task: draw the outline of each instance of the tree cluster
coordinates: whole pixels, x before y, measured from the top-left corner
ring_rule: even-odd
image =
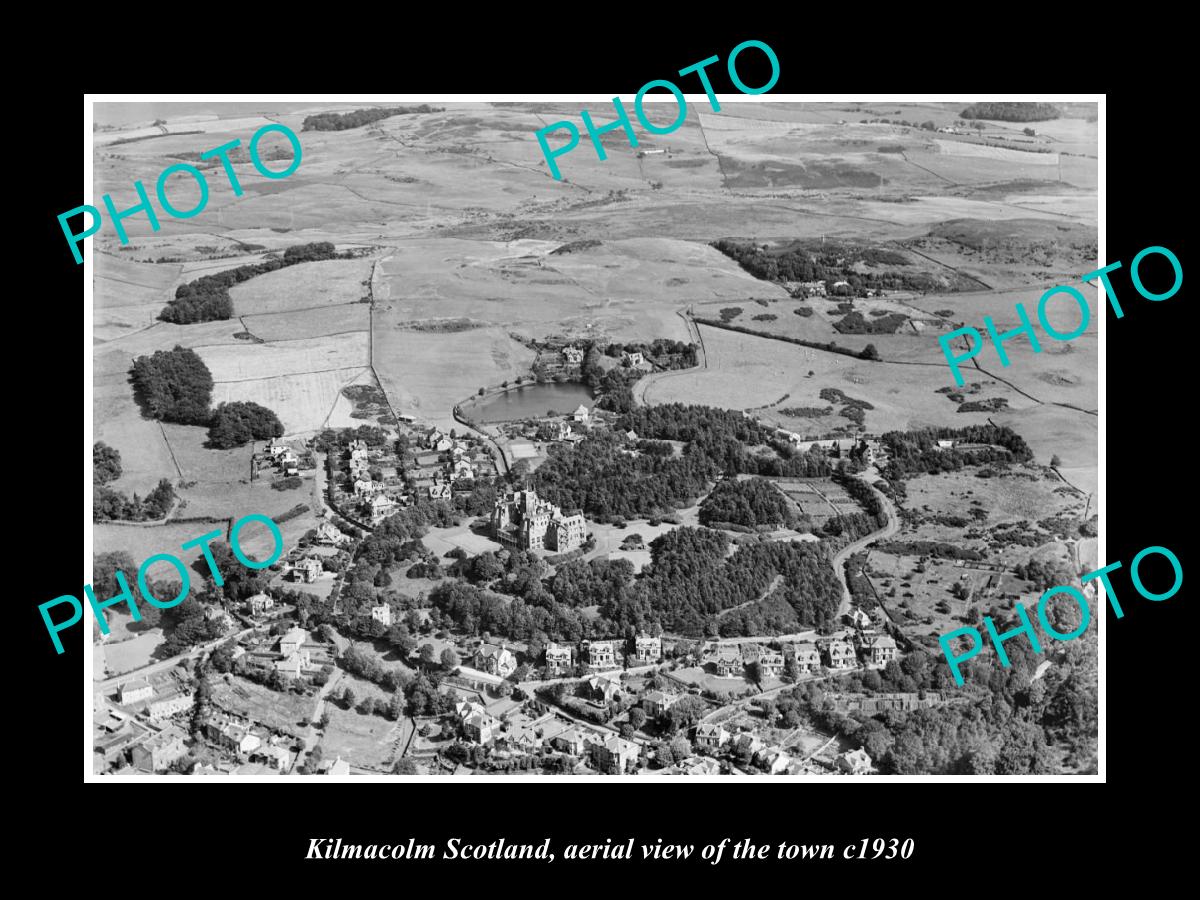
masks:
[[[240,446],[252,440],[265,440],[280,437],[284,434],[284,428],[275,412],[256,403],[239,401],[219,404],[212,415],[208,434],[209,444],[218,449],[227,449]]]
[[[204,276],[178,287],[175,296],[159,314],[160,320],[177,324],[190,324],[232,318],[233,304],[229,292],[230,288],[254,277],[296,264],[330,259],[349,258],[349,254],[338,254],[331,242],[315,242],[286,248],[282,256]]]
[[[702,524],[729,523],[755,528],[761,527],[792,527],[798,517],[781,492],[769,481],[759,476],[747,480],[727,479],[720,481],[702,502],[700,508],[699,519]]]
[[[957,429],[947,428],[931,428],[905,432],[887,432],[881,439],[888,449],[889,461],[884,474],[891,482],[915,475],[959,470],[964,466],[994,462],[1027,462],[1033,458],[1032,452],[1022,437],[1008,427],[986,424]],[[981,446],[938,449],[938,439],[950,439]]]
[[[345,113],[327,112],[307,116],[302,123],[302,131],[339,131],[362,127],[392,116],[422,113],[442,112],[445,108],[436,108],[423,104],[416,107],[405,107],[401,106],[388,108],[379,107],[357,110]]]
[[[202,359],[194,350],[178,345],[171,350],[160,350],[149,356],[135,358],[132,369],[132,378],[136,399],[153,418],[186,425],[207,425],[210,418],[210,405],[213,386],[212,375]]]
[[[994,101],[976,103],[963,110],[960,114],[963,119],[987,119],[996,121],[1019,122],[1045,121],[1061,118],[1062,112],[1052,104],[1032,102],[1004,102]]]

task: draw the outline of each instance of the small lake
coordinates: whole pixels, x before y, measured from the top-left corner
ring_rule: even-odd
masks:
[[[534,384],[486,398],[467,413],[483,424],[546,416],[552,411],[559,415],[571,414],[581,403],[591,409],[595,402],[589,388],[581,383],[556,383]]]

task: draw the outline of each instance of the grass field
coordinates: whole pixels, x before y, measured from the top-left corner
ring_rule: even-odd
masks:
[[[256,337],[269,342],[295,340],[343,334],[349,332],[367,332],[369,328],[369,304],[356,303],[308,309],[301,311],[289,311],[258,315],[247,315],[242,317],[246,330]]]
[[[503,328],[492,328],[446,333],[423,333],[401,328],[394,318],[377,323],[373,338],[375,369],[392,406],[398,414],[410,414],[443,428],[456,427],[451,412],[454,405],[475,393],[479,387],[491,386],[529,372],[535,356],[533,351],[509,337]]]
[[[987,420],[984,413],[959,414],[936,389],[953,385],[949,368],[943,364],[916,365],[862,361],[851,357],[701,325],[708,363],[708,368],[656,377],[644,394],[646,402],[653,404],[675,402],[708,404],[730,409],[772,408],[755,414],[782,425],[790,422],[775,410],[783,408],[830,406],[819,395],[822,388],[836,387],[850,397],[870,402],[875,408],[866,412],[866,429],[874,433],[932,425],[959,426]],[[1033,402],[998,384],[994,392],[1007,398],[1012,409],[1028,408]]]
[[[265,687],[231,674],[212,679],[212,700],[214,705],[262,724],[270,729],[297,734],[309,723],[315,704],[314,698],[273,691]]]
[[[230,289],[235,315],[242,316],[296,311],[311,308],[355,303],[367,296],[366,282],[370,279],[373,263],[368,259],[330,260],[296,265],[258,276]]]

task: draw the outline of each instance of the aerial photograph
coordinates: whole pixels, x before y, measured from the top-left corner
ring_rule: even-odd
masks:
[[[82,245],[92,273],[92,588],[98,600],[133,595],[81,620],[91,632],[91,775],[99,780],[181,777],[697,777],[1096,776],[1098,768],[1098,592],[1079,578],[1098,567],[1099,325],[1105,300],[1082,276],[1098,268],[1100,120],[1096,103],[985,100],[793,102],[770,95],[689,100],[682,125],[667,135],[634,123],[590,138],[581,110],[598,125],[615,120],[612,102],[95,101],[92,105],[93,198],[106,220]],[[1042,646],[1017,636],[952,666],[947,633],[1019,629],[1026,609]],[[1034,612],[1044,591],[1072,584],[1093,604],[1090,625],[1069,598],[1049,605],[1055,640]],[[970,355],[958,329],[1020,330],[1024,308],[1035,326]],[[1092,312],[1079,335],[1077,303],[1038,300],[1058,284],[1080,290]],[[664,128],[677,111],[669,96],[644,108]]]

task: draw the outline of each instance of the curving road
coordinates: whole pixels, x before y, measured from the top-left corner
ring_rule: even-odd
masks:
[[[889,520],[883,529],[871,533],[848,545],[836,554],[832,561],[835,573],[843,588],[843,598],[836,615],[839,619],[850,611],[851,595],[845,575],[844,564],[849,557],[876,540],[885,539],[895,535],[899,529],[899,517],[893,502],[876,489],[870,481],[864,478],[883,505]]]

